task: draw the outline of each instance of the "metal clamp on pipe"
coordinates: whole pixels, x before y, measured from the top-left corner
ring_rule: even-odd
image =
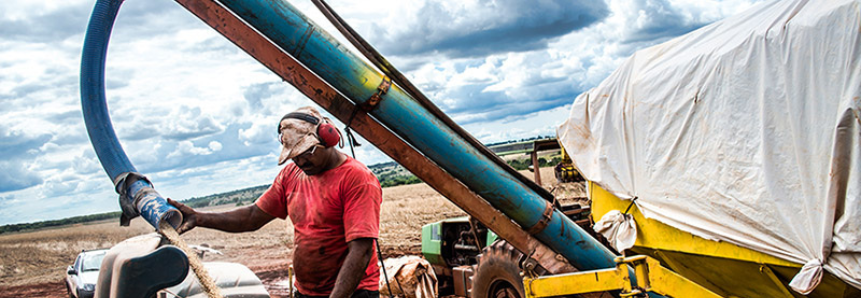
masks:
[[[535,224],[526,231],[531,235],[535,235],[543,231],[547,226],[552,219],[554,207],[550,202],[546,202],[545,210],[543,211],[541,219]]]
[[[139,173],[133,172],[126,172],[118,176],[115,182],[115,188],[119,196],[119,201],[122,211],[120,222],[121,226],[128,226],[131,219],[141,216],[157,229],[160,227],[160,223],[165,221],[176,229],[182,222],[182,214],[178,210],[174,208],[153,188],[153,184],[146,177]]]
[[[382,99],[382,96],[386,94],[390,88],[392,83],[391,79],[387,76],[383,76],[382,80],[380,84],[377,88],[377,92],[373,95],[362,105],[359,105],[367,112],[373,110],[379,103]]]

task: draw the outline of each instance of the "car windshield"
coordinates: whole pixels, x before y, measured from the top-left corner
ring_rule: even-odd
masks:
[[[99,270],[101,262],[105,255],[106,251],[102,251],[98,252],[95,252],[85,255],[82,266],[82,271],[95,271]]]

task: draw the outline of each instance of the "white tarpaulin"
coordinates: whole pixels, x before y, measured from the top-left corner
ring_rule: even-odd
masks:
[[[861,26],[859,1],[783,1],[760,4],[745,13],[717,22],[665,43],[635,53],[606,80],[574,101],[569,119],[558,128],[557,134],[582,174],[623,199],[637,197],[636,203],[646,216],[708,239],[725,241],[808,266],[808,272],[797,277],[792,286],[801,293],[818,282],[804,280],[803,276],[814,276],[823,269],[861,289],[861,117],[861,92]]]

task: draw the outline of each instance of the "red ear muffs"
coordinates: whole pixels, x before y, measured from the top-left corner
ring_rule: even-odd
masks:
[[[340,133],[335,126],[326,120],[322,121],[314,116],[308,114],[297,112],[286,114],[279,122],[278,129],[278,133],[281,134],[281,128],[280,123],[285,119],[291,118],[305,121],[317,126],[316,132],[321,145],[328,148],[339,144],[340,140]]]
[[[340,134],[335,126],[328,122],[324,122],[318,125],[317,132],[318,137],[322,145],[326,147],[332,147],[340,143]]]

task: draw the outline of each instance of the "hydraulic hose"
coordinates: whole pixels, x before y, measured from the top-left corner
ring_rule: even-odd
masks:
[[[183,222],[181,213],[156,192],[151,182],[136,171],[121,146],[112,125],[106,102],[104,78],[107,49],[112,28],[123,0],[99,0],[95,5],[88,26],[83,47],[80,78],[82,110],[89,138],[105,171],[115,186],[116,191],[120,194],[120,204],[123,210],[121,224],[126,225],[131,218],[141,215],[157,230],[163,220],[176,228]]]

